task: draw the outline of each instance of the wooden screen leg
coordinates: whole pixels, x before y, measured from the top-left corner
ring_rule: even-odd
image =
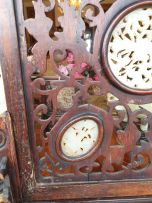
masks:
[[[11,203],[15,202],[16,203],[21,202],[19,187],[19,173],[16,155],[14,140],[13,134],[12,123],[10,115],[8,112],[3,113],[5,114],[0,115],[0,203]]]

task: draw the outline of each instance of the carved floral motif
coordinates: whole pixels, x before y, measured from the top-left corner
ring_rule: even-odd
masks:
[[[50,1],[50,6],[46,7],[42,0],[33,1],[35,12],[35,18],[25,20],[24,24],[27,31],[37,40],[32,49],[32,60],[28,62],[31,66],[31,70],[25,72],[31,80],[32,94],[33,98],[39,101],[34,105],[33,111],[35,126],[35,131],[37,126],[39,130],[35,139],[38,139],[36,159],[35,165],[38,179],[41,181],[56,182],[63,181],[68,182],[72,180],[81,181],[87,181],[105,179],[120,179],[125,176],[127,178],[140,178],[142,174],[150,174],[152,157],[151,139],[152,125],[152,116],[150,112],[140,107],[138,110],[134,111],[128,105],[129,102],[145,103],[147,97],[127,94],[121,90],[115,88],[109,81],[99,60],[100,42],[106,20],[106,15],[104,12],[99,0],[83,0],[80,6],[79,10],[69,6],[68,1],[61,2],[59,5],[64,14],[58,18],[63,31],[54,33],[55,38],[48,36],[54,22],[45,15],[54,8],[55,1]],[[133,82],[120,79],[119,75],[125,72],[124,77],[127,77],[127,69],[121,71],[120,63],[118,69],[114,69],[115,62],[119,57],[124,59],[126,64],[135,71],[132,65],[139,56],[137,52],[132,53],[131,46],[128,48],[129,43],[136,45],[134,41],[141,37],[141,32],[144,41],[149,45],[150,37],[148,27],[152,19],[148,19],[150,9],[145,10],[141,9],[130,14],[120,22],[114,31],[113,35],[109,44],[109,58],[111,70],[116,70],[120,73],[115,75],[120,81],[129,87],[146,89],[151,87],[151,80],[150,76],[151,70],[147,70],[150,61],[151,53],[145,51],[147,61],[143,61],[145,65],[141,67],[141,63],[135,64],[139,68],[137,72],[142,75],[142,71],[146,70],[145,78],[141,78],[142,85],[133,77]],[[99,136],[103,138],[83,154],[78,153],[72,157],[72,161],[64,158],[63,153],[70,156],[70,154],[64,146],[65,141],[64,138],[70,139],[70,135],[60,138],[61,132],[65,129],[64,134],[68,131],[70,123],[84,116],[93,118],[98,120],[99,128]],[[112,93],[118,100],[111,102],[106,101],[106,107],[101,108],[95,104],[89,104],[88,100],[91,95],[90,90],[94,85],[98,91],[93,91],[93,96],[101,98],[102,96],[106,97],[108,93]],[[86,29],[86,23],[88,23],[90,28],[94,28],[94,36],[91,52],[87,51],[87,45],[83,36]],[[91,80],[82,74],[82,64],[88,64],[98,80]],[[75,68],[63,69],[64,61],[68,56],[69,51],[73,55],[72,62],[74,61]],[[51,67],[57,77],[56,78],[44,77],[47,70],[47,60],[48,54],[50,59]],[[140,16],[136,16],[136,12],[142,12],[145,16],[141,23],[137,22],[135,24],[129,15],[134,15],[140,20]],[[115,48],[118,44],[118,38],[121,43],[125,44],[125,51],[119,46]],[[96,14],[86,6],[92,5],[97,11]],[[95,148],[92,154],[87,156],[88,152],[91,148]],[[135,40],[135,30],[137,35],[138,28],[140,28],[139,35]],[[75,77],[76,74],[83,76],[80,78]],[[147,126],[144,131],[141,125]],[[68,95],[67,91],[71,90],[71,95]],[[81,159],[77,160],[77,155],[80,155]],[[127,64],[129,56],[130,64]],[[81,15],[85,8],[86,12]],[[60,101],[67,99],[67,102]],[[126,29],[122,29],[124,25]],[[133,76],[128,75],[129,78]]]

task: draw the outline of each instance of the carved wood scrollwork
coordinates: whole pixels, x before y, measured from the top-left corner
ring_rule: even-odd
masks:
[[[152,163],[152,149],[151,144],[152,122],[152,114],[148,108],[147,110],[141,105],[152,102],[151,91],[151,75],[147,76],[142,81],[143,86],[135,87],[135,83],[127,83],[115,75],[116,58],[119,59],[119,51],[121,56],[128,57],[129,52],[125,50],[114,50],[117,43],[117,38],[120,38],[119,43],[123,40],[132,40],[124,38],[127,33],[131,38],[132,36],[134,22],[128,23],[124,20],[135,13],[129,13],[133,10],[138,13],[139,6],[147,19],[147,12],[151,11],[151,7],[147,9],[147,1],[142,1],[142,4],[137,1],[129,1],[124,8],[123,14],[116,10],[110,20],[110,13],[122,2],[119,0],[105,14],[99,0],[83,0],[79,9],[70,6],[68,1],[60,2],[59,6],[62,11],[62,15],[58,18],[62,31],[53,33],[53,37],[49,35],[53,22],[46,14],[54,9],[55,1],[51,1],[48,7],[44,4],[42,0],[33,1],[35,13],[35,18],[26,19],[24,22],[26,32],[34,37],[36,41],[31,51],[31,56],[27,55],[25,72],[29,82],[28,91],[32,96],[34,104],[29,104],[33,110],[32,114],[35,132],[35,136],[33,144],[37,152],[35,155],[35,168],[37,181],[42,182],[49,182],[53,183],[77,181],[114,180],[125,178],[129,179],[140,178],[142,174],[146,178],[151,177]],[[87,49],[87,44],[84,38],[84,34],[86,30],[86,23],[89,27],[94,29],[94,34],[90,50]],[[129,67],[134,69],[133,63],[136,57],[131,54]],[[138,27],[142,27],[141,33],[152,33],[150,26],[147,32],[139,23]],[[119,63],[118,72],[123,72],[130,69],[121,70],[122,61],[120,59]],[[110,92],[116,100],[108,101],[107,96]],[[152,66],[150,58],[149,66],[147,66],[148,61],[143,68],[147,68]],[[126,30],[128,25],[133,27],[128,27],[129,31],[124,33],[123,25]],[[48,74],[48,66],[54,74]],[[88,6],[94,7],[95,12],[92,11]],[[143,39],[150,41],[149,35]],[[149,17],[147,26],[150,25],[151,20]],[[109,22],[113,24],[108,31]],[[146,81],[149,76],[150,86]],[[133,105],[137,106],[136,110],[133,109]],[[99,59],[100,52],[102,52],[101,59]],[[90,128],[94,128],[93,134]],[[112,69],[114,76],[111,74]]]
[[[8,119],[10,121],[9,115],[7,112],[6,114],[0,115],[0,202],[7,203],[9,203],[13,201],[11,191],[9,175],[8,168],[8,157],[9,155],[8,150],[8,146],[10,142],[10,139],[6,133],[8,132],[7,123]],[[10,156],[9,158],[11,158]],[[10,126],[10,123],[9,124]]]

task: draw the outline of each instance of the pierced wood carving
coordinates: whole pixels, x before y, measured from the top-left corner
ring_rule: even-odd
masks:
[[[142,174],[146,178],[151,177],[152,163],[152,149],[151,145],[152,121],[152,112],[141,105],[152,102],[151,91],[152,87],[151,66],[151,54],[149,50],[151,47],[151,7],[145,9],[146,1],[143,1],[142,8],[139,9],[138,1],[134,3],[134,11],[124,8],[126,15],[121,15],[120,11],[113,14],[119,17],[119,20],[112,19],[115,25],[107,32],[109,24],[108,19],[110,11],[112,16],[112,8],[105,14],[99,1],[87,0],[83,0],[79,9],[70,6],[68,1],[60,2],[59,6],[62,11],[62,15],[58,19],[61,29],[50,36],[49,34],[54,22],[46,14],[54,9],[55,1],[50,0],[49,6],[45,5],[42,0],[33,1],[35,13],[35,18],[25,19],[24,22],[25,29],[28,34],[34,37],[35,43],[31,50],[31,54],[24,57],[25,66],[26,90],[30,102],[28,103],[30,110],[29,117],[31,130],[36,132],[31,134],[34,158],[35,173],[37,181],[53,183],[77,181],[116,180],[124,178],[129,179],[140,178]],[[95,31],[89,49],[85,37],[87,26]],[[118,89],[113,80],[116,79],[126,87],[124,89],[121,84]],[[115,100],[109,102],[107,98],[108,92],[114,96]],[[140,45],[144,43],[144,55],[138,50]],[[112,7],[116,7],[122,1],[118,0]],[[132,105],[136,105],[137,109],[135,111]],[[103,53],[99,59],[100,52]]]
[[[6,171],[7,165],[6,167],[7,161],[7,157],[1,157],[0,162],[0,202],[5,203],[11,203],[10,194],[10,185],[9,178]]]
[[[6,114],[0,115],[0,202],[5,203],[9,203],[13,201],[12,195],[11,192],[10,181],[9,176],[8,163],[8,159],[11,159],[11,157],[8,158],[10,152],[8,152],[8,145],[10,142],[10,138],[7,137],[9,136],[5,134],[8,132],[8,128],[7,124],[10,125],[10,123],[6,123],[10,118],[8,113],[4,113]]]

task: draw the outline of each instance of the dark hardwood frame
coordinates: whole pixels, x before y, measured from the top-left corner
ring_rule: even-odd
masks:
[[[133,180],[126,181],[104,182],[100,182],[80,184],[52,185],[47,185],[47,187],[40,183],[36,183],[33,174],[34,174],[33,167],[33,155],[34,150],[31,148],[29,143],[32,141],[30,137],[31,133],[30,116],[31,112],[30,107],[27,112],[28,102],[31,102],[31,98],[28,93],[27,81],[30,79],[25,77],[24,69],[25,63],[21,60],[20,60],[27,50],[23,50],[24,38],[23,22],[22,1],[14,0],[14,4],[9,0],[1,0],[0,9],[0,14],[2,17],[0,20],[0,31],[1,49],[0,56],[1,54],[2,67],[6,96],[8,110],[10,113],[12,121],[15,143],[15,148],[13,142],[9,142],[9,149],[7,154],[10,159],[10,168],[15,167],[10,172],[10,176],[12,180],[12,185],[15,201],[16,202],[26,202],[31,201],[35,202],[62,200],[68,202],[69,199],[75,201],[81,202],[80,199],[93,199],[89,202],[109,202],[112,200],[94,200],[99,199],[118,197],[116,198],[142,197],[138,199],[118,200],[113,199],[112,201],[119,202],[152,202],[152,180],[146,180],[142,179],[137,181]],[[119,0],[106,14],[107,21],[105,22],[103,35],[103,37],[113,17],[117,15],[119,11],[126,9],[129,13],[128,5],[135,3],[137,3],[141,6],[146,3],[138,0],[122,0],[122,4]],[[132,97],[137,101],[140,101],[145,103],[151,101],[151,95],[147,95],[145,100],[145,95],[136,95]],[[12,132],[8,131],[8,135],[13,141]],[[112,87],[112,92],[118,92],[117,88]],[[11,120],[6,120],[7,125],[10,125]],[[148,0],[147,5],[152,3],[152,1]],[[130,95],[126,92],[123,97]],[[116,19],[115,24],[120,20]],[[105,58],[105,51],[102,57]],[[23,51],[19,52],[19,47]],[[144,199],[145,195],[148,199]],[[18,155],[15,154],[15,149]],[[18,161],[17,165],[16,157]]]

